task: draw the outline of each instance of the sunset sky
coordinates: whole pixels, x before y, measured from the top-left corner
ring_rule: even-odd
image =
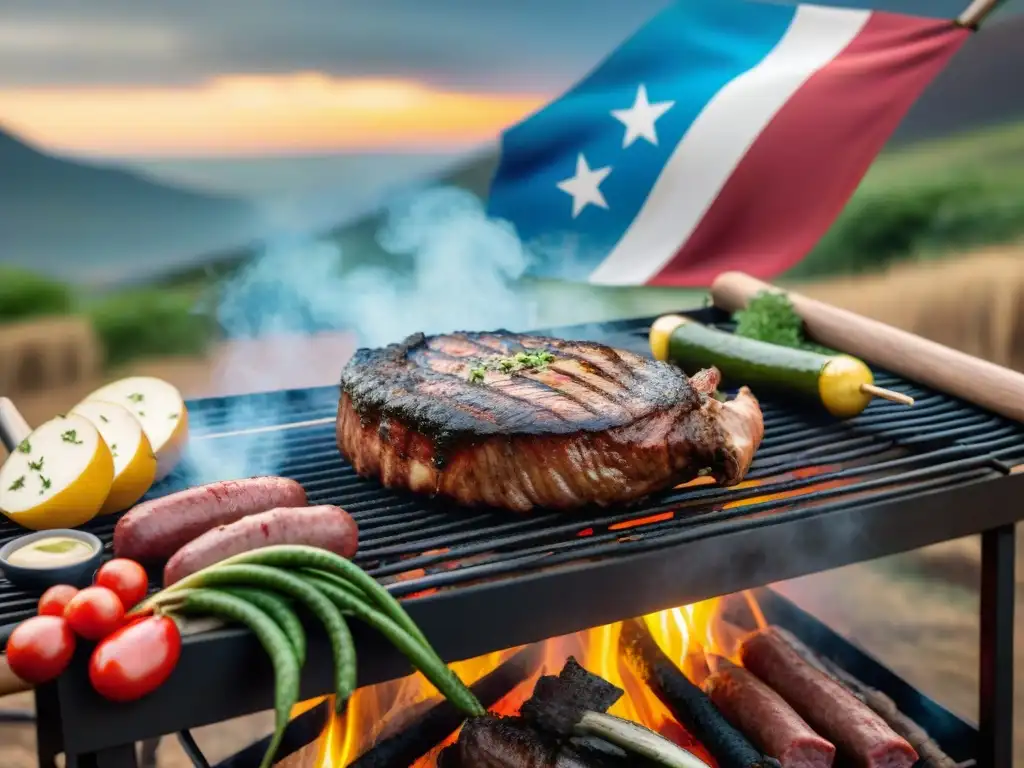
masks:
[[[178,0],[150,3],[131,0],[5,0],[0,15],[0,125],[49,149],[83,155],[134,157],[240,156],[353,151],[449,151],[484,143],[574,82],[670,0]],[[889,0],[888,8],[929,7],[931,13],[952,12],[965,3]]]

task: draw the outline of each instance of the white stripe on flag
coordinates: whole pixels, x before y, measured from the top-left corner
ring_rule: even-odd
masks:
[[[870,11],[799,5],[789,28],[775,47],[759,64],[729,82],[708,102],[674,150],[638,214],[609,256],[590,274],[590,283],[616,285],[645,283],[662,269],[686,242],[756,138],[788,100],[813,74],[825,66],[850,44],[870,18]]]

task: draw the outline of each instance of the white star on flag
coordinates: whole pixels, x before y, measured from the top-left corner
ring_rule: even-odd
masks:
[[[645,84],[641,84],[638,88],[636,99],[632,107],[628,109],[612,110],[611,115],[624,124],[626,128],[623,140],[623,149],[627,148],[639,138],[644,138],[656,147],[658,143],[655,125],[656,121],[675,105],[675,101],[666,101],[650,104]]]
[[[595,169],[590,168],[584,154],[580,153],[577,159],[576,172],[574,176],[557,183],[558,189],[572,196],[573,206],[572,217],[576,218],[589,203],[608,210],[608,205],[599,187],[612,170],[611,166]]]

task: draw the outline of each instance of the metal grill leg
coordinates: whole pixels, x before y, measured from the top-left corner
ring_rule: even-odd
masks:
[[[980,737],[978,765],[994,768],[1013,768],[1014,627],[1015,595],[1015,525],[1008,525],[984,532],[982,538],[980,621],[980,658],[979,715]]]

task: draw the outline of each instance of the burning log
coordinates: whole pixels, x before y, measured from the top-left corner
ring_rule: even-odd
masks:
[[[780,634],[776,628],[769,627],[751,634],[740,645],[740,656],[743,666],[771,687],[819,733],[833,743],[844,757],[866,767],[909,768],[918,760],[918,754],[906,740],[893,731],[883,719],[834,679],[806,661]]]
[[[438,768],[475,768],[482,765],[491,768],[644,768],[644,764],[627,757],[598,753],[592,750],[578,749],[548,734],[542,733],[521,718],[502,718],[484,716],[470,719],[466,723],[456,744],[444,750],[438,763]]]
[[[653,764],[675,768],[709,768],[703,761],[660,735],[638,724],[607,714],[608,710],[625,692],[602,678],[587,672],[570,656],[558,677],[544,676],[538,681],[533,695],[521,708],[522,718],[539,730],[558,737],[591,736],[613,745],[628,753],[630,758],[648,760]]]
[[[958,768],[958,763],[945,753],[926,731],[899,710],[891,698],[882,692],[868,686],[829,660],[817,655],[787,630],[776,628],[779,635],[803,658],[842,685],[884,720],[894,731],[907,740],[918,753],[920,758],[917,768]]]
[[[406,768],[440,744],[461,726],[466,717],[445,698],[431,707],[412,721],[397,734],[379,742],[352,763],[350,768]],[[484,707],[490,708],[536,671],[543,658],[543,645],[532,645],[520,651],[469,687]]]
[[[665,705],[677,720],[693,734],[713,756],[721,768],[766,768],[780,765],[775,759],[761,755],[738,730],[731,725],[706,695],[683,674],[662,651],[642,620],[635,619],[623,623],[620,639],[620,650],[635,673]]]

